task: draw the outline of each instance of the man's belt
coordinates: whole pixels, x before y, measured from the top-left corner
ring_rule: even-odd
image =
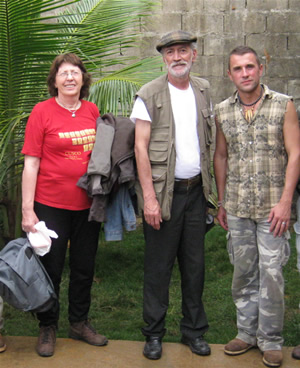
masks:
[[[198,175],[191,178],[185,179],[175,179],[174,188],[184,188],[188,189],[193,187],[201,182],[202,182],[202,178],[201,174]]]

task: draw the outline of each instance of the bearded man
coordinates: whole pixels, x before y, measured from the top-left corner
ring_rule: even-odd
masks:
[[[169,302],[169,286],[173,266],[177,257],[181,276],[182,304],[182,319],[180,325],[182,343],[188,345],[193,352],[199,355],[210,355],[210,348],[203,336],[208,329],[208,324],[202,301],[204,278],[204,241],[206,222],[206,206],[210,190],[210,145],[212,141],[211,106],[209,90],[209,84],[206,80],[189,75],[197,54],[195,46],[198,37],[184,31],[174,31],[162,37],[155,49],[161,53],[167,68],[167,74],[152,81],[141,88],[137,93],[135,104],[131,116],[136,125],[135,153],[139,179],[137,186],[139,205],[142,210],[145,240],[144,291],[143,315],[146,326],[142,329],[146,342],[143,352],[148,359],[160,359],[162,352],[162,339],[165,333],[165,319]]]

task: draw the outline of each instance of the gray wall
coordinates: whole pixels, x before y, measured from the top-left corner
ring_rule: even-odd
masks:
[[[141,24],[140,30],[141,44],[138,50],[138,57],[157,55],[155,48],[156,43],[162,35],[172,30],[181,29],[189,31],[198,36],[198,59],[194,65],[193,70],[211,82],[213,102],[217,103],[226,98],[232,93],[233,87],[227,76],[227,55],[235,47],[239,45],[247,45],[253,47],[258,53],[264,65],[264,75],[263,80],[270,88],[293,96],[297,107],[300,107],[300,0],[160,0],[160,4],[152,15]]]

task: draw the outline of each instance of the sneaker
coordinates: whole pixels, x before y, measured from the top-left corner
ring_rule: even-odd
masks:
[[[236,338],[232,340],[226,345],[225,344],[224,350],[225,354],[234,356],[235,355],[239,355],[244,353],[256,346],[247,343],[241,340],[241,339]]]
[[[53,355],[54,353],[55,344],[56,340],[56,326],[52,325],[48,326],[41,326],[37,344],[36,349],[37,352],[40,356],[45,357],[49,357]]]
[[[269,367],[280,367],[281,364],[283,359],[283,355],[281,350],[268,350],[263,352],[263,359],[262,359],[264,364]]]
[[[6,345],[3,338],[1,334],[0,335],[0,353],[4,352],[6,349]]]
[[[292,356],[294,359],[300,359],[300,345],[297,346],[293,349]]]
[[[108,341],[106,337],[97,333],[95,329],[92,327],[88,321],[82,321],[80,322],[72,323],[70,326],[69,333],[69,337],[76,340],[81,340],[89,344],[97,346],[102,346],[107,345]]]

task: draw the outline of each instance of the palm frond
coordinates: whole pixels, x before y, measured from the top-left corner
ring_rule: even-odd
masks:
[[[1,61],[0,68],[0,112],[6,111],[12,114],[14,110],[29,112],[35,103],[41,99],[46,94],[45,78],[49,68],[49,64],[53,58],[53,49],[60,49],[63,39],[59,32],[54,30],[59,27],[55,21],[55,17],[52,15],[52,24],[40,22],[39,18],[42,13],[51,10],[58,9],[64,6],[65,2],[62,0],[53,1],[49,0],[21,0],[17,1],[9,0],[0,1],[0,23],[1,27],[0,40]],[[69,3],[77,2],[79,0],[74,0]]]
[[[121,55],[123,50],[133,44],[140,17],[148,12],[154,2],[146,0],[73,0],[66,3],[62,0],[5,0],[0,2],[0,23],[1,27],[0,42],[0,48],[2,60],[0,67],[0,111],[23,111],[30,112],[35,103],[47,97],[46,79],[51,61],[57,54],[65,52],[75,52],[82,58],[89,70],[101,74],[113,65],[125,63],[127,59]],[[57,15],[47,15],[49,11],[57,10],[69,5],[63,12]]]
[[[117,64],[123,63],[127,60],[122,54],[126,48],[133,46],[137,36],[137,28],[140,24],[140,16],[150,15],[150,11],[153,6],[154,2],[147,0],[86,0],[80,2],[71,9],[66,10],[58,20],[67,26],[71,24],[77,24],[81,26],[79,29],[66,27],[65,30],[69,38],[65,45],[63,52],[74,52],[80,55],[89,69],[103,72],[103,69]]]
[[[122,69],[101,78],[95,82],[93,84],[90,90],[89,100],[95,103],[99,108],[102,114],[109,112],[111,112],[116,115],[128,116],[132,108],[134,97],[137,91],[142,85],[155,78],[163,72],[163,64],[160,56],[141,60]]]

